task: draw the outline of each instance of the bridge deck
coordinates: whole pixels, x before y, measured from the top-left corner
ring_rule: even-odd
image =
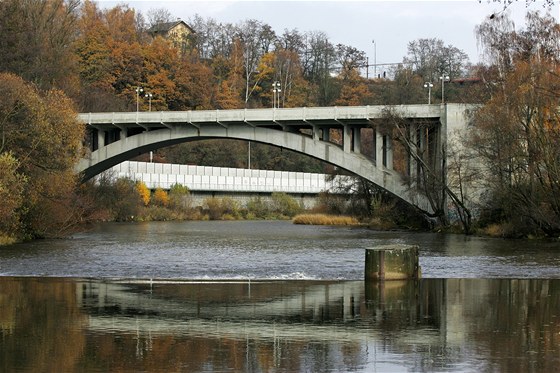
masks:
[[[133,112],[83,113],[78,117],[87,124],[100,129],[130,127],[141,127],[147,129],[163,128],[179,124],[188,124],[198,127],[210,124],[219,124],[223,126],[236,125],[248,125],[254,127],[277,127],[281,129],[288,127],[338,126],[351,125],[361,127],[369,126],[374,120],[383,118],[387,106],[360,106],[358,107],[332,107],[265,109],[213,110],[165,112]],[[393,107],[408,118],[439,119],[442,111],[440,105],[404,105]]]

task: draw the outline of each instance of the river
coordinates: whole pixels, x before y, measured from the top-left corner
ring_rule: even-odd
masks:
[[[0,372],[19,372],[405,372],[553,372],[560,367],[560,244],[556,242],[501,240],[445,234],[401,232],[377,232],[362,228],[299,226],[286,222],[180,222],[103,224],[65,240],[43,240],[0,248]],[[364,248],[389,243],[419,244],[422,280],[401,282],[369,283],[363,282]]]

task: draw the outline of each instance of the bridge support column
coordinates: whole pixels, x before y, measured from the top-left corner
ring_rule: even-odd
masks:
[[[384,165],[387,169],[392,170],[393,168],[393,149],[391,136],[387,135],[383,136],[383,149],[385,157],[385,160]]]
[[[313,140],[321,140],[321,132],[322,132],[321,128],[317,126],[313,126],[312,131],[312,136]]]
[[[322,131],[322,140],[326,142],[330,142],[330,128],[323,128]]]
[[[99,130],[97,130],[97,147],[98,149],[105,146],[105,131]]]
[[[353,131],[353,151],[357,153],[361,153],[361,128],[354,128]]]
[[[345,125],[343,129],[343,150],[348,153],[352,151],[352,135],[353,129],[349,125]]]
[[[376,159],[376,166],[379,167],[383,166],[388,169],[393,169],[393,155],[392,142],[391,137],[387,135],[383,135],[376,130],[375,133]]]
[[[384,149],[384,145],[383,136],[376,128],[374,131],[375,154],[376,166],[378,168],[380,168],[385,165]]]

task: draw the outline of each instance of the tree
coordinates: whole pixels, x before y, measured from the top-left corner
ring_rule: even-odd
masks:
[[[0,71],[9,72],[22,76],[25,80],[33,82],[43,89],[57,88],[62,89],[69,93],[76,93],[75,78],[76,66],[71,47],[74,40],[78,9],[80,4],[80,0],[42,0],[30,1],[6,0],[0,2],[0,33],[2,37],[0,41]]]
[[[560,96],[560,64],[555,53],[551,53],[551,46],[556,45],[559,34],[558,26],[552,27],[553,22],[548,15],[543,17],[530,12],[527,16],[529,30],[519,32],[503,30],[503,25],[509,25],[509,20],[499,20],[498,27],[493,27],[487,22],[478,29],[485,44],[486,53],[498,67],[499,79],[491,99],[475,113],[474,124],[470,137],[470,145],[477,153],[486,170],[484,182],[489,192],[486,201],[488,210],[492,212],[493,222],[511,222],[521,234],[541,231],[548,235],[557,236],[560,231],[560,203],[558,182],[560,175],[560,113],[558,107]]]
[[[490,209],[500,208],[503,219],[544,231],[548,235],[557,235],[560,231],[560,190],[557,181],[560,177],[560,113],[557,105],[560,89],[560,78],[558,65],[552,65],[532,60],[532,63],[517,62],[514,70],[507,74],[504,87],[507,94],[498,93],[475,114],[475,124],[470,143],[480,156],[488,171],[485,181],[491,193]]]
[[[20,209],[23,203],[24,191],[26,180],[25,176],[18,173],[19,162],[15,159],[11,153],[4,153],[0,152],[0,200],[2,200],[2,204],[0,204],[0,245],[13,242],[15,233],[19,231],[21,222],[20,217],[21,212]]]
[[[161,188],[156,188],[152,197],[152,201],[156,206],[165,207],[168,205],[169,201],[169,197],[167,192]]]
[[[468,57],[465,52],[451,45],[445,46],[441,39],[431,38],[429,39],[419,39],[409,42],[408,47],[408,54],[402,61],[408,64],[411,64],[416,74],[420,75],[424,80],[433,82],[438,81],[439,77],[443,75],[447,75],[451,77],[461,77],[468,62]]]
[[[263,87],[270,87],[270,89],[264,89],[264,93],[262,99],[266,98],[269,103],[267,106],[271,106],[275,94],[272,91],[272,87],[275,82],[280,83],[280,91],[276,93],[280,107],[288,107],[305,106],[307,100],[308,86],[303,77],[298,55],[293,51],[282,49],[278,49],[273,52],[266,53],[261,59],[258,68],[257,78]]]
[[[0,93],[5,99],[0,102],[0,132],[1,136],[0,153],[9,152],[18,165],[14,173],[14,162],[10,163],[13,170],[6,173],[7,179],[24,177],[26,181],[23,186],[21,205],[16,210],[20,210],[20,236],[36,237],[59,236],[74,228],[81,219],[72,205],[76,198],[75,190],[77,179],[73,169],[81,154],[85,126],[78,119],[72,103],[62,92],[54,90],[43,92],[13,74],[0,74]]]
[[[141,182],[137,182],[136,185],[136,191],[145,206],[149,204],[151,197],[151,192],[147,187],[145,183]]]
[[[163,8],[153,8],[148,11],[147,14],[148,23],[148,27],[152,27],[162,23],[168,23],[173,21],[173,15],[167,9]]]
[[[359,76],[358,70],[354,69],[344,73],[344,78],[340,81],[341,85],[340,97],[335,102],[336,105],[356,106],[364,105],[371,96],[364,78]]]
[[[173,184],[170,189],[168,194],[169,198],[169,206],[174,209],[184,211],[190,209],[191,205],[190,192],[189,188],[180,184]]]
[[[238,32],[237,36],[241,44],[243,53],[243,60],[245,84],[245,103],[247,104],[253,92],[260,90],[259,86],[260,80],[254,78],[258,73],[258,65],[263,55],[269,52],[276,38],[276,36],[270,26],[255,20],[249,20],[242,23],[238,26]]]
[[[319,32],[313,32],[306,35],[306,47],[302,61],[303,75],[312,85],[316,87],[316,97],[311,99],[316,105],[323,106],[329,105],[335,98],[337,94],[337,89],[334,78],[331,76],[335,74],[336,63],[337,59],[335,47],[330,43],[326,34]]]

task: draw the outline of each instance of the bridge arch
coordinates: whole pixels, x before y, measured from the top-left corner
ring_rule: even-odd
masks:
[[[410,192],[402,176],[393,170],[385,167],[378,167],[370,159],[359,153],[345,151],[339,146],[329,142],[316,139],[297,133],[261,127],[239,126],[218,126],[199,127],[179,126],[146,131],[111,143],[91,152],[88,157],[79,162],[77,169],[83,176],[83,180],[87,180],[122,162],[148,152],[179,143],[209,139],[227,139],[244,140],[266,144],[290,150],[324,161],[370,181],[401,199],[426,211],[430,211],[429,203],[420,196]]]
[[[93,135],[92,150],[76,167],[86,180],[123,161],[156,149],[184,142],[208,139],[236,139],[252,141],[292,150],[332,164],[370,181],[408,203],[428,212],[433,212],[427,198],[410,189],[403,176],[392,169],[392,151],[389,136],[383,136],[377,129],[378,124],[386,119],[385,112],[389,107],[411,123],[434,123],[434,132],[421,132],[419,128],[410,127],[410,135],[419,150],[430,150],[435,166],[440,168],[446,178],[446,139],[457,130],[465,127],[468,122],[468,114],[472,109],[472,105],[458,104],[418,105],[294,108],[213,110],[166,112],[85,113],[78,116],[86,124]],[[375,162],[360,153],[360,128],[370,128],[374,124]],[[329,141],[330,129],[342,130],[343,147]],[[414,170],[414,160],[409,159],[410,170]]]

